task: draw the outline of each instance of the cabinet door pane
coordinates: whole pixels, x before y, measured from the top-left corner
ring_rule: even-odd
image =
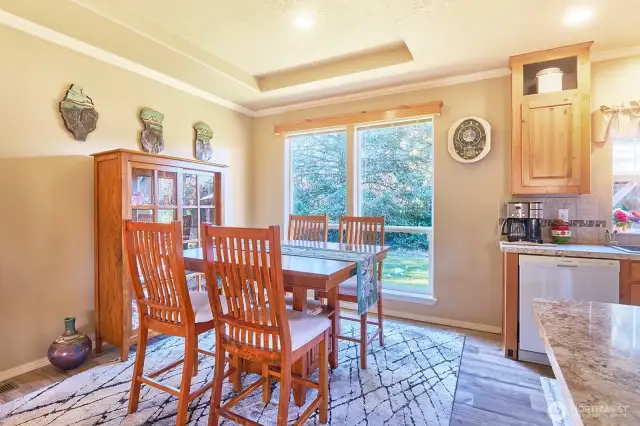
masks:
[[[214,205],[214,195],[213,176],[209,175],[199,175],[198,178],[199,189],[200,205],[207,205],[211,206]]]
[[[176,210],[174,209],[158,209],[158,213],[157,222],[162,223],[169,223],[176,220]]]
[[[209,223],[214,224],[214,209],[212,208],[200,208],[200,224],[205,223]]]
[[[132,206],[149,206],[154,204],[154,185],[153,170],[147,169],[142,169],[132,168],[132,186],[131,190],[132,198]]]
[[[183,240],[194,240],[198,239],[198,226],[197,209],[193,208],[183,209]]]
[[[177,205],[177,174],[174,172],[158,171],[158,204],[160,205],[173,206]]]
[[[145,222],[152,222],[154,221],[153,214],[153,210],[149,209],[140,210],[135,208],[132,212],[132,220],[134,221]]]
[[[183,204],[186,206],[197,206],[197,192],[196,179],[197,179],[195,174],[183,174]]]

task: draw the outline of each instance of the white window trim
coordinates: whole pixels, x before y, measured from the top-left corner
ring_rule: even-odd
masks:
[[[347,198],[347,215],[354,216],[360,215],[361,209],[361,188],[359,184],[361,173],[361,152],[357,135],[358,126],[352,124],[331,129],[322,129],[326,131],[346,131],[346,142],[347,186],[346,190]],[[429,249],[428,253],[429,267],[429,284],[432,289],[431,293],[423,293],[393,290],[383,288],[382,292],[386,300],[395,300],[403,302],[416,303],[427,305],[434,305],[437,301],[435,294],[436,290],[434,278],[433,227],[389,226],[385,225],[385,232],[396,232],[426,234],[428,239]],[[291,188],[292,178],[292,163],[291,144],[289,137],[297,134],[312,133],[312,131],[289,133],[284,135],[285,151],[285,166],[284,181],[285,185],[284,194],[285,198],[284,219],[284,236],[288,235],[288,228],[289,216],[293,210],[293,193]],[[434,128],[435,123],[431,115],[407,119],[383,121],[377,124],[391,124],[431,119],[431,123]],[[328,226],[329,229],[338,229],[339,225],[331,222]],[[370,127],[373,123],[368,123],[360,127]],[[432,166],[435,170],[435,160]],[[434,219],[432,210],[432,223]],[[432,160],[436,157],[432,154]]]

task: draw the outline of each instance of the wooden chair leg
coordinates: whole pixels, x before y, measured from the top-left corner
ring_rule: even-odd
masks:
[[[233,385],[234,392],[239,392],[242,390],[241,375],[241,359],[236,356],[232,356],[232,364],[236,371],[231,375],[230,380]]]
[[[279,404],[277,418],[277,426],[286,426],[288,423],[288,410],[291,393],[291,367],[282,366],[281,370]]]
[[[328,420],[328,397],[329,393],[328,388],[328,383],[329,379],[328,374],[328,341],[330,337],[329,331],[326,331],[323,339],[320,344],[319,357],[319,394],[322,398],[319,409],[319,424],[326,424]]]
[[[379,332],[379,340],[380,346],[384,346],[383,322],[383,315],[382,298],[382,294],[380,291],[379,298],[377,304],[377,312]]]
[[[188,413],[189,397],[193,372],[195,349],[197,346],[197,340],[188,335],[185,339],[185,357],[183,365],[182,377],[179,396],[176,423],[177,426],[186,425]]]
[[[140,378],[143,374],[146,351],[148,336],[148,329],[145,324],[141,324],[138,334],[138,343],[136,351],[136,357],[134,365],[134,369],[132,378],[132,382],[129,400],[128,413],[130,414],[137,411],[141,386]]]
[[[270,402],[271,398],[271,381],[269,373],[269,368],[268,364],[263,364],[262,369],[262,375],[265,379],[265,381],[263,385],[263,400],[264,404],[268,404]]]
[[[360,365],[361,369],[367,369],[367,313],[360,315],[360,355],[361,361]]]
[[[125,362],[129,360],[128,359],[130,350],[129,338],[125,338],[123,344],[123,345],[120,349],[120,358],[121,362]]]
[[[208,423],[209,426],[217,426],[219,423],[219,412],[221,405],[221,400],[223,383],[224,381],[225,353],[221,346],[217,346],[215,353],[214,382],[212,389],[209,418]],[[216,341],[220,341],[217,335],[216,337]]]
[[[199,361],[198,346],[196,345],[194,353],[193,373],[194,378],[198,373]],[[197,335],[196,338],[197,340]]]

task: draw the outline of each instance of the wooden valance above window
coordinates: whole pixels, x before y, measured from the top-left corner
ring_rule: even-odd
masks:
[[[597,143],[615,139],[623,139],[640,138],[640,101],[632,101],[629,106],[602,106],[592,114],[592,141]]]
[[[421,104],[399,106],[391,109],[367,110],[360,111],[353,113],[332,116],[318,117],[296,122],[278,124],[274,125],[274,133],[277,134],[343,126],[351,124],[358,124],[390,120],[432,115],[439,115],[443,105],[443,101],[434,101]]]

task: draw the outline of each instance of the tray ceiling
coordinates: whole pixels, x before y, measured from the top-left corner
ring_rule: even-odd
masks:
[[[563,14],[574,1],[566,0],[185,0],[47,0],[0,0],[0,10],[7,12],[5,19],[20,18],[85,43],[222,99],[252,110],[256,110],[385,87],[506,67],[510,55],[594,40],[594,52],[640,46],[640,28],[637,24],[640,7],[639,0],[584,0],[580,4],[594,7],[594,19],[580,26],[570,27],[562,23]],[[302,15],[316,22],[311,28],[297,28],[292,22]]]

